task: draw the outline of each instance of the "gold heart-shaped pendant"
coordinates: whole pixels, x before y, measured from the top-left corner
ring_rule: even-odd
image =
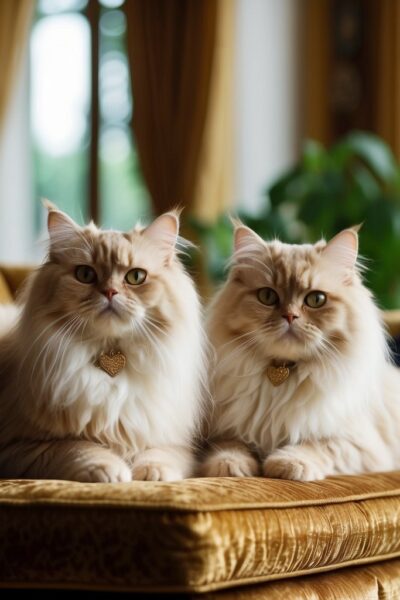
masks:
[[[99,357],[97,362],[97,366],[107,373],[109,376],[114,377],[124,368],[126,363],[126,359],[124,355],[119,351],[112,351],[109,353],[102,353]]]
[[[282,384],[290,375],[290,371],[288,367],[280,366],[281,367],[268,366],[266,370],[267,377],[274,386],[278,386]]]

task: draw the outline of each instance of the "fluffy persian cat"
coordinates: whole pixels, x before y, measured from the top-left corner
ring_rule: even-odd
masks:
[[[49,204],[48,226],[50,242],[48,258],[28,283],[20,314],[14,309],[1,309],[0,322],[0,477],[64,479],[82,481],[118,482],[132,480],[177,480],[190,476],[193,468],[192,440],[200,418],[204,372],[203,341],[199,301],[193,284],[177,257],[178,217],[175,211],[162,215],[146,228],[137,227],[126,233],[98,230],[94,224],[81,228],[62,212]]]
[[[211,305],[208,320],[208,332],[216,354],[213,388],[215,403],[211,424],[209,452],[202,466],[202,474],[208,476],[252,476],[261,473],[267,477],[301,480],[317,480],[331,475],[400,469],[400,373],[390,362],[380,314],[368,289],[363,285],[357,260],[358,244],[357,228],[344,230],[327,243],[323,240],[313,245],[289,245],[276,241],[266,242],[248,228],[239,223],[235,232],[235,250],[228,280]]]

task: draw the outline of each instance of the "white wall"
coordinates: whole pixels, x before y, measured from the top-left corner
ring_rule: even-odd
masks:
[[[26,57],[14,89],[0,138],[0,262],[19,263],[34,262],[35,258],[32,254],[34,246],[33,233],[34,206],[31,160],[28,95],[28,61]]]
[[[236,139],[235,174],[235,204],[255,212],[263,201],[263,191],[283,170],[292,165],[298,155],[299,143],[298,111],[299,97],[299,48],[301,0],[237,0],[236,29],[236,52],[235,95],[236,99],[235,114]]]

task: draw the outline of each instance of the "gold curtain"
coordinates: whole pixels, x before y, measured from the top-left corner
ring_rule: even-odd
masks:
[[[155,212],[160,213],[176,205],[187,206],[189,213],[211,222],[220,212],[230,199],[231,157],[231,102],[233,31],[233,0],[129,0],[125,4],[128,26],[128,52],[130,61],[134,104],[133,128],[142,169],[152,198]]]
[[[5,117],[7,105],[10,98],[12,87],[22,53],[25,48],[34,5],[33,0],[0,0],[0,128]]]
[[[373,25],[372,34],[374,38],[372,47],[376,48],[375,80],[376,94],[374,130],[386,140],[391,146],[398,159],[400,160],[400,0],[379,0],[379,2],[372,5],[373,11]]]
[[[331,62],[330,15],[331,9],[330,0],[306,0],[303,16],[304,45],[302,82],[304,94],[303,129],[302,133],[306,137],[328,144],[332,141],[330,106],[330,88]]]
[[[356,6],[360,15],[362,35],[360,42],[359,58],[355,58],[355,67],[362,81],[362,91],[361,105],[345,122],[348,129],[366,129],[374,132],[383,138],[391,147],[400,161],[400,0],[359,0],[357,4],[349,0],[347,4]],[[337,131],[341,115],[335,117],[332,101],[332,87],[335,68],[341,59],[336,53],[333,33],[336,11],[340,5],[334,0],[306,0],[304,15],[304,113],[303,133],[306,137],[315,138],[326,144],[332,143],[344,131]]]

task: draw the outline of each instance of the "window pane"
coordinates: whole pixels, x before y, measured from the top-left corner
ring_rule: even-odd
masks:
[[[80,223],[88,219],[90,171],[89,154],[91,98],[91,30],[87,17],[80,11],[87,6],[87,0],[39,0],[37,20],[33,28],[31,38],[31,119],[36,187],[36,196],[48,198]],[[100,1],[100,21],[92,26],[98,27],[100,48],[99,81],[100,122],[99,127],[99,223],[104,226],[125,229],[131,227],[138,218],[147,218],[150,208],[149,197],[141,176],[131,131],[132,103],[129,66],[125,50],[126,16],[119,8],[124,2],[119,0]],[[42,230],[45,216],[39,202],[36,202],[37,230]]]
[[[150,208],[149,196],[142,178],[130,126],[132,114],[132,103],[129,67],[125,49],[126,18],[121,10],[111,10],[103,9],[100,21],[100,102],[101,133],[100,138],[100,174],[101,220],[105,226],[127,230],[140,218],[145,219],[149,216]]]
[[[38,9],[41,14],[56,14],[62,12],[83,10],[88,4],[88,0],[39,0],[38,5]]]
[[[111,51],[104,54],[101,59],[100,76],[100,100],[101,116],[103,120],[109,123],[126,123],[130,121],[132,107],[130,93],[128,64],[125,55],[121,52],[115,51]]]
[[[39,19],[33,29],[31,40],[31,117],[37,196],[47,197],[78,220],[86,217],[87,198],[88,142],[88,114],[90,102],[90,30],[86,18],[80,13],[55,15]]]
[[[136,154],[133,149],[130,129],[125,126],[103,126],[100,139],[100,170],[101,176],[100,180],[101,196],[101,221],[105,226],[124,230],[130,229],[138,219],[147,219],[149,211],[149,202],[148,193],[142,179]]]
[[[108,8],[115,8],[123,6],[124,0],[100,0],[100,4],[105,7]]]

